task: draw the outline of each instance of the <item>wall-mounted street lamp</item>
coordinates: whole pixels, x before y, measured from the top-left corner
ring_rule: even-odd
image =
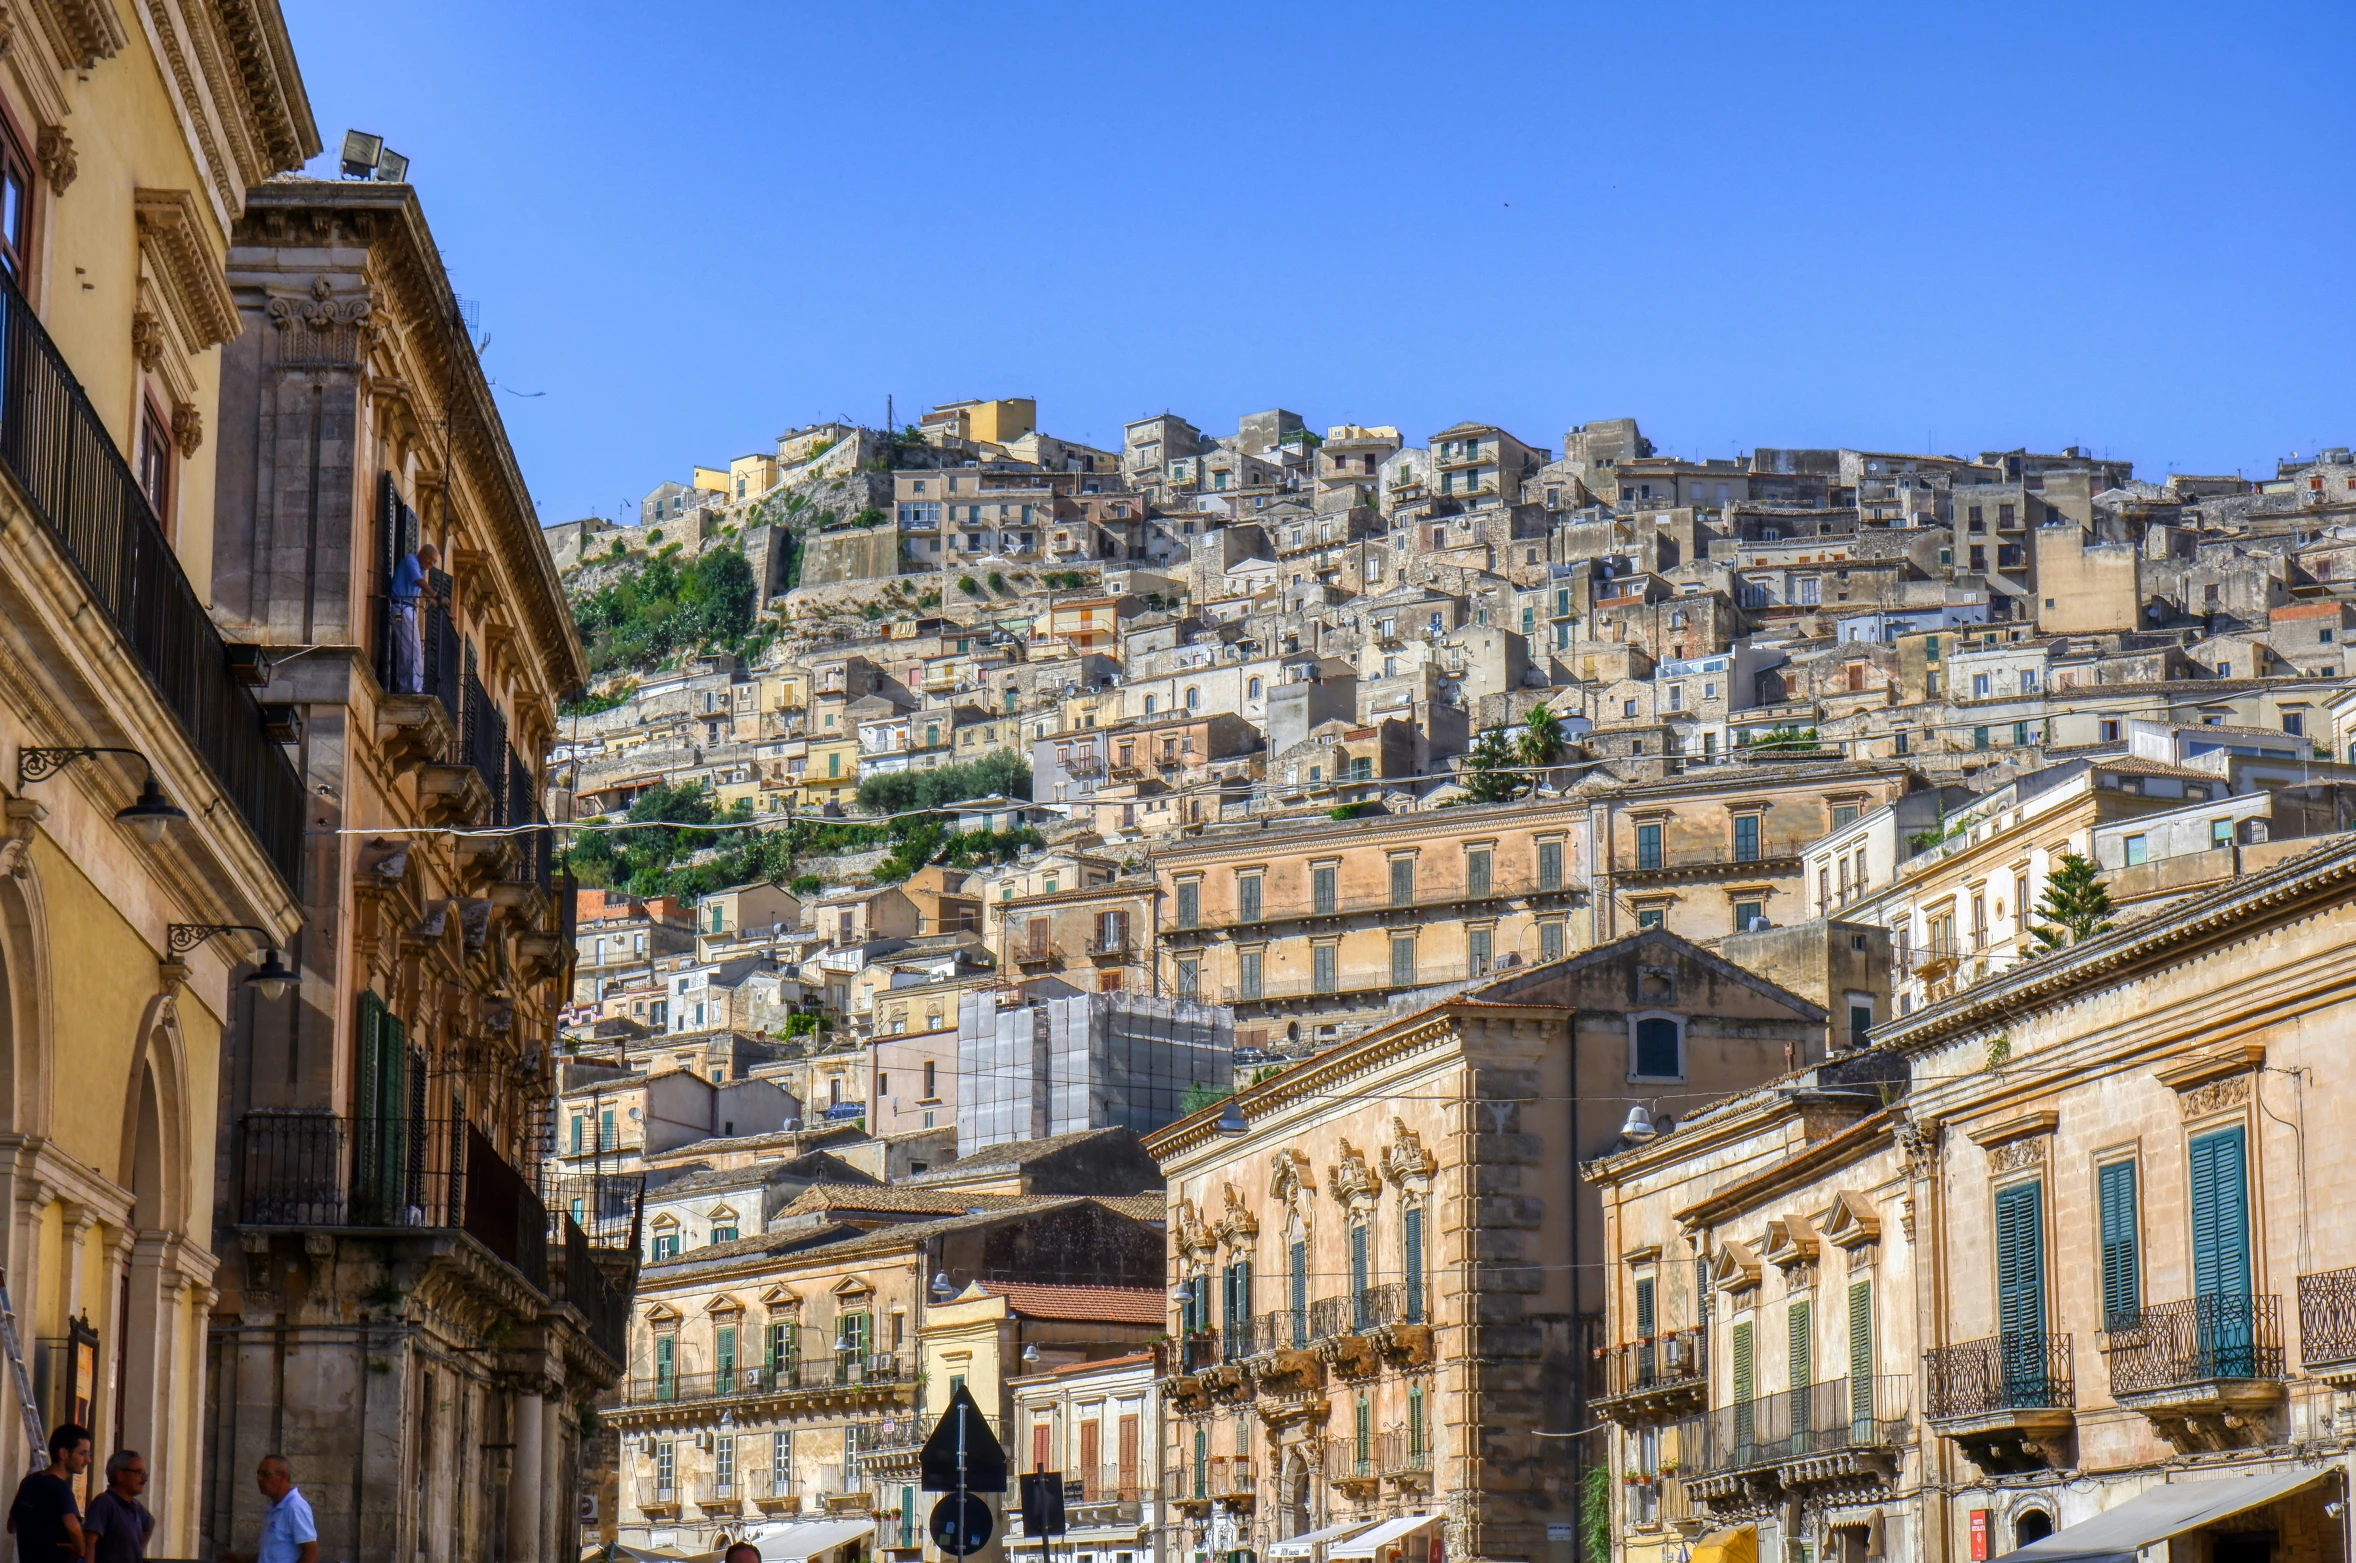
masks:
[[[169,826],[187,821],[187,815],[168,800],[155,779],[151,762],[139,750],[93,746],[62,748],[29,746],[18,751],[17,772],[19,787],[48,779],[76,760],[104,754],[127,755],[140,760],[146,769],[138,800],[116,812],[116,820],[135,829],[146,844],[156,846]]]
[[[167,927],[168,948],[175,959],[188,953],[212,938],[224,933],[251,932],[261,936],[265,942],[263,958],[243,980],[262,997],[273,1000],[282,996],[297,979],[296,973],[283,964],[279,950],[268,930],[250,925],[202,924],[174,924]]]

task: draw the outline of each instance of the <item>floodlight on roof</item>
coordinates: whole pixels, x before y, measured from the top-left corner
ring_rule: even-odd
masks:
[[[380,182],[405,182],[409,161],[407,157],[387,147],[382,152],[375,165],[374,176]]]
[[[385,147],[381,136],[356,130],[346,130],[341,152],[341,171],[345,178],[366,179],[373,178]]]

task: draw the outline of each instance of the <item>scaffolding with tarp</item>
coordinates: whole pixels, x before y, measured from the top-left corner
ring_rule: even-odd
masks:
[[[961,1158],[984,1146],[1118,1127],[1149,1133],[1182,1117],[1192,1089],[1227,1091],[1234,1082],[1233,1012],[1223,1007],[1122,992],[1053,994],[1016,992],[969,992],[960,1001],[958,1037],[958,1150]]]

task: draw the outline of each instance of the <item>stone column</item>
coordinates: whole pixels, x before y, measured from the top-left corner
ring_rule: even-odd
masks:
[[[538,1516],[541,1553],[552,1563],[561,1563],[577,1554],[578,1549],[571,1542],[576,1526],[574,1494],[562,1481],[564,1441],[562,1422],[566,1402],[561,1394],[551,1394],[542,1401],[541,1488],[542,1508]]]
[[[512,1419],[514,1443],[508,1499],[508,1543],[510,1563],[547,1563],[546,1532],[542,1509],[543,1449],[546,1434],[544,1397],[535,1391],[516,1395]]]

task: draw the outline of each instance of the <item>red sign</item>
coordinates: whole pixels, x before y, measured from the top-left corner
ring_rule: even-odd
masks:
[[[1969,1556],[1973,1563],[1986,1563],[1990,1556],[1990,1525],[1991,1511],[1983,1509],[1969,1510],[1970,1534],[1970,1545]]]

